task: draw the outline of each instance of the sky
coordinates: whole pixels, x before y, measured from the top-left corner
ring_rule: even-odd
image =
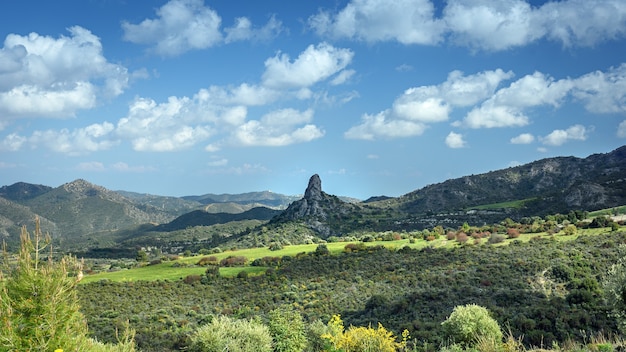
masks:
[[[311,175],[320,174],[324,192],[363,199],[378,195],[397,196],[449,179],[506,168],[550,157],[606,153],[626,144],[626,0],[525,1],[521,0],[353,0],[349,1],[165,0],[3,0],[0,9],[0,186],[25,182],[55,187],[80,178],[109,189],[172,196],[270,191],[290,195],[302,194]]]

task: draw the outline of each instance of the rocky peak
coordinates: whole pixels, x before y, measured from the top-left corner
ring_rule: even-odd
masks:
[[[305,199],[310,200],[318,200],[316,201],[322,200],[323,196],[322,195],[321,180],[318,174],[314,174],[309,180],[309,182],[306,190],[304,196]]]

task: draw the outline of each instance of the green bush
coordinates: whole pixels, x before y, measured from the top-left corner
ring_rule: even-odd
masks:
[[[442,324],[444,330],[444,334],[454,343],[460,344],[466,347],[473,347],[480,341],[488,340],[500,342],[503,336],[499,325],[496,320],[492,318],[486,308],[473,304],[461,306],[456,306],[451,314]]]
[[[303,351],[307,345],[307,340],[304,322],[301,314],[289,306],[284,306],[272,310],[269,314],[270,319],[268,324],[270,333],[274,341],[274,352],[296,352]]]
[[[191,335],[191,345],[188,351],[195,352],[220,352],[224,351],[235,352],[272,352],[272,339],[268,327],[255,320],[236,319],[232,319],[227,316],[218,316],[209,324],[200,327]]]

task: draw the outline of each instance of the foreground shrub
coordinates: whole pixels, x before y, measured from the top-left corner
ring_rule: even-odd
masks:
[[[55,263],[50,257],[42,261],[41,254],[50,243],[49,236],[43,239],[37,218],[33,241],[25,227],[22,228],[20,239],[21,245],[16,264],[11,261],[9,254],[5,252],[3,267],[0,271],[0,351],[33,351],[52,352],[57,350],[74,351],[134,351],[133,333],[127,329],[119,346],[105,345],[97,342],[87,337],[88,333],[86,321],[81,313],[75,285],[82,279],[81,264],[73,257],[68,256]],[[7,273],[6,277],[2,277],[2,272]]]
[[[452,342],[467,347],[475,347],[479,341],[484,344],[486,341],[501,342],[503,335],[499,325],[496,320],[492,318],[486,308],[473,304],[461,306],[456,306],[451,314],[442,324],[445,335]]]
[[[304,322],[300,313],[288,306],[273,309],[269,314],[270,319],[268,324],[270,333],[274,341],[274,352],[299,352],[304,350],[307,345],[307,340]]]
[[[339,315],[334,315],[328,323],[329,332],[321,336],[328,341],[329,345],[326,351],[361,352],[394,352],[398,349],[405,347],[408,333],[405,329],[402,342],[396,342],[396,339],[392,332],[387,330],[379,323],[377,328],[367,327],[358,327],[350,326],[347,331],[344,331],[343,323]]]
[[[268,327],[255,320],[233,319],[226,316],[217,316],[212,322],[197,329],[191,337],[191,345],[188,351],[195,352],[220,352],[224,351],[235,352],[272,352],[272,339]]]

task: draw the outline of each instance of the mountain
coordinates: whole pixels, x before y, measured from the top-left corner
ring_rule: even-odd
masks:
[[[520,215],[542,215],[575,210],[584,210],[589,211],[626,204],[626,145],[609,153],[592,155],[586,158],[566,157],[547,158],[527,164],[477,175],[472,175],[450,180],[414,191],[393,200],[384,200],[390,205],[406,213],[421,214],[464,210],[487,205],[496,205],[486,208],[497,209],[497,204],[517,201],[513,211]]]
[[[13,201],[22,201],[34,198],[45,193],[46,193],[52,189],[52,187],[41,185],[36,185],[23,182],[19,182],[9,186],[4,186],[0,187],[0,196],[8,200]]]
[[[200,210],[192,211],[181,216],[168,223],[160,225],[151,230],[154,231],[163,231],[167,232],[185,229],[190,227],[199,226],[209,226],[217,224],[224,224],[229,222],[245,220],[269,220],[281,212],[280,210],[276,210],[265,207],[257,207],[241,213],[211,213]]]

